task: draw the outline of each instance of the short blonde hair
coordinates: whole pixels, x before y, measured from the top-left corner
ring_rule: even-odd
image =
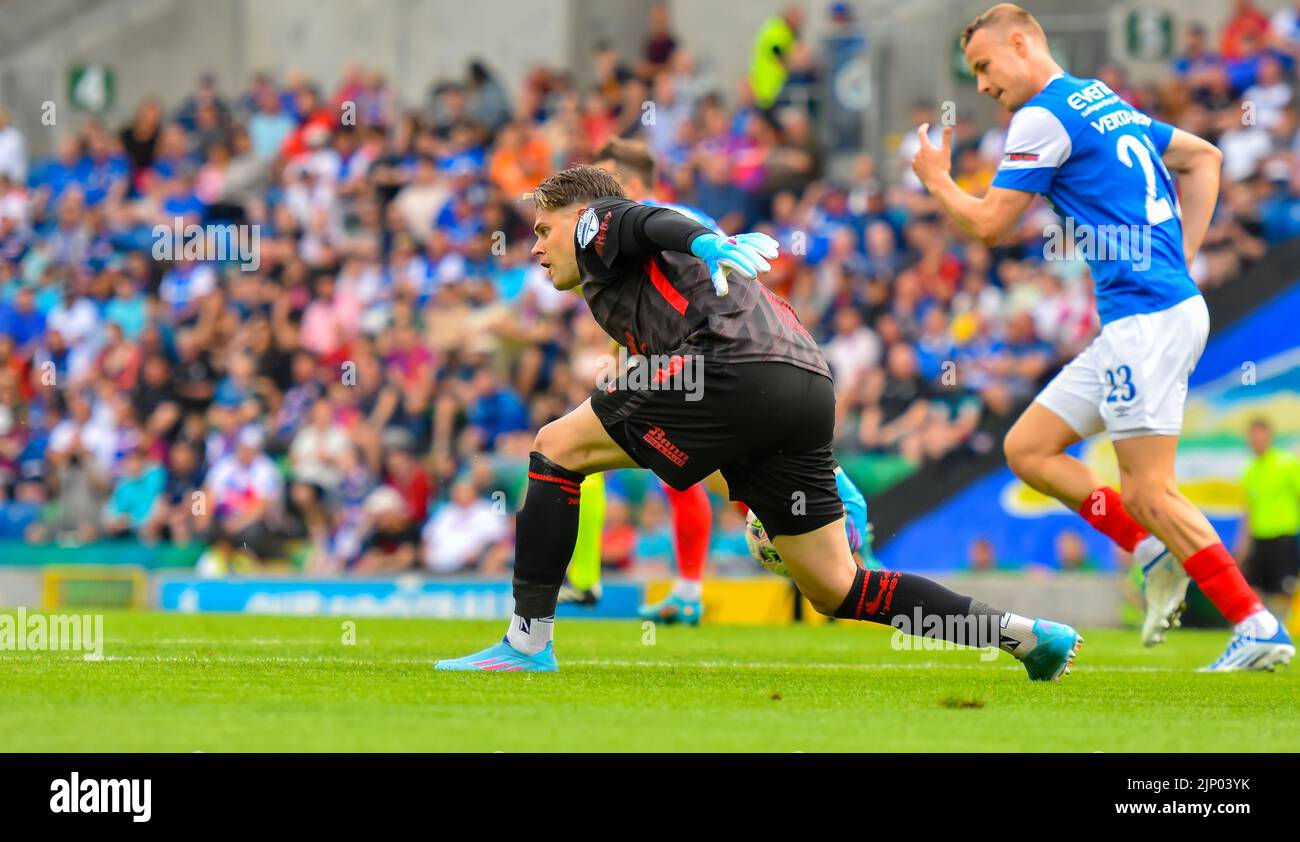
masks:
[[[537,210],[556,210],[573,205],[589,203],[601,198],[611,197],[626,198],[625,192],[613,174],[606,170],[590,165],[580,165],[562,171],[545,180],[530,193],[524,195],[523,199],[532,200]]]
[[[964,29],[959,46],[964,50],[975,32],[981,29],[998,28],[1008,25],[1023,27],[1029,30],[1041,43],[1046,44],[1047,39],[1044,30],[1030,12],[1013,3],[998,3],[976,18]]]

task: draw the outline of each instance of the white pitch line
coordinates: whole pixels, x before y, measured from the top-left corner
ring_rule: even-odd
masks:
[[[1019,664],[958,664],[930,661],[911,663],[859,664],[837,663],[754,662],[643,660],[597,659],[569,659],[562,664],[572,666],[622,667],[644,669],[668,669],[672,668],[717,670],[721,669],[746,670],[809,669],[834,671],[843,670],[871,672],[876,671],[946,669],[979,670],[1019,670]],[[432,664],[438,658],[393,656],[372,658],[333,656],[213,656],[105,655],[101,661],[134,662],[184,663],[216,662],[249,664],[270,663],[320,663],[364,665],[403,664]],[[1132,665],[1084,665],[1082,671],[1098,673],[1145,673],[1184,672],[1178,668]]]
[[[954,663],[931,661],[921,661],[910,663],[857,664],[841,663],[751,662],[722,662],[716,661],[694,662],[659,661],[626,661],[599,659],[567,660],[561,663],[586,666],[618,666],[656,668],[673,667],[728,668],[781,669],[796,668],[866,670],[899,670],[956,669],[982,670],[991,669],[1017,670],[1021,668],[1019,664],[969,663]],[[1119,665],[1105,666],[1085,664],[1084,669],[1095,672],[1178,672],[1176,668],[1133,665]]]

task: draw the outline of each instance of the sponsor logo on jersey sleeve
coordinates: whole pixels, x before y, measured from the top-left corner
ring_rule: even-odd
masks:
[[[598,220],[594,210],[591,208],[586,208],[581,215],[579,219],[576,231],[576,236],[580,247],[586,248],[595,236],[599,228]]]

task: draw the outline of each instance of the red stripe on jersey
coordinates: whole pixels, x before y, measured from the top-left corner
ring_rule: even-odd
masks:
[[[799,319],[792,307],[783,299],[761,282],[758,286],[762,291],[782,321],[792,328],[806,335],[810,335]]]
[[[679,291],[675,289],[665,276],[653,258],[646,263],[646,269],[654,286],[674,309],[680,314],[684,315],[688,304],[687,300]]]

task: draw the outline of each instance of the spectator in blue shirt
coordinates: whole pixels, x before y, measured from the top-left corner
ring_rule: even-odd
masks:
[[[249,121],[248,131],[253,150],[258,157],[264,159],[273,159],[277,157],[284,142],[296,128],[296,122],[283,108],[280,98],[272,87],[262,91],[258,108]]]
[[[33,290],[29,287],[24,287],[17,292],[12,302],[0,304],[0,332],[12,338],[21,355],[29,355],[45,333],[45,317],[35,307]]]
[[[94,134],[90,142],[90,154],[81,160],[76,172],[76,179],[83,189],[87,207],[95,207],[104,201],[117,202],[125,195],[130,182],[130,163],[125,156],[114,151],[107,136]]]
[[[29,187],[45,195],[47,206],[54,206],[69,186],[78,185],[82,161],[80,142],[75,135],[65,135],[57,141],[55,157],[39,162],[29,176]]]
[[[1205,27],[1200,24],[1191,24],[1187,30],[1184,51],[1173,59],[1172,68],[1177,75],[1184,78],[1188,83],[1194,86],[1199,84],[1200,77],[1204,72],[1221,66],[1221,59],[1210,50]]]
[[[115,485],[104,511],[104,528],[108,535],[119,536],[138,532],[144,526],[159,503],[166,483],[166,472],[163,467],[149,460],[146,452],[140,449],[134,449],[125,455],[122,474]]]
[[[467,407],[467,416],[469,423],[480,431],[484,448],[493,451],[497,438],[502,434],[529,429],[530,423],[529,413],[526,406],[513,389],[502,383],[491,368],[484,366],[475,373],[470,385],[473,396]]]

